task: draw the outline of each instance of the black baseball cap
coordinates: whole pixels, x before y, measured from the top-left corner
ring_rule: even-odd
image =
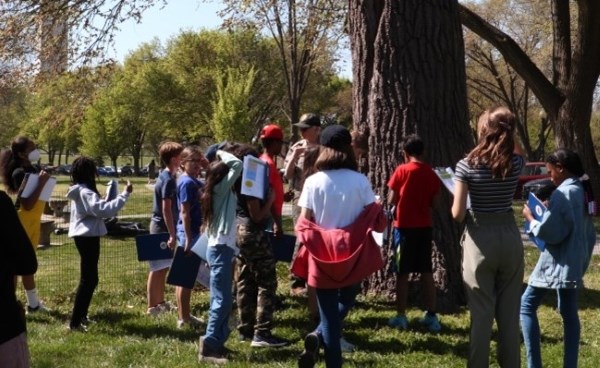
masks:
[[[311,113],[307,113],[303,115],[302,115],[299,122],[295,124],[294,125],[301,129],[313,127],[321,127],[321,119],[319,115],[317,114]]]

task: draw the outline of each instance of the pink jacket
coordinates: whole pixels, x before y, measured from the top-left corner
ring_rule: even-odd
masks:
[[[380,248],[374,240],[371,234],[372,231],[382,232],[385,228],[387,223],[381,204],[373,203],[366,207],[352,224],[344,228],[327,230],[304,218],[299,219],[295,228],[299,242],[303,244],[292,264],[291,269],[292,273],[306,280],[309,286],[325,289],[345,287],[359,282],[381,268],[384,264]]]

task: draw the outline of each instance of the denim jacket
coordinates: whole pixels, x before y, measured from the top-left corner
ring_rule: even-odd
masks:
[[[532,221],[531,232],[546,242],[545,250],[541,253],[537,263],[529,279],[529,286],[545,288],[574,288],[581,287],[581,280],[588,266],[596,239],[596,235],[591,217],[587,213],[582,185],[577,178],[566,178],[551,195],[547,210],[540,221]]]

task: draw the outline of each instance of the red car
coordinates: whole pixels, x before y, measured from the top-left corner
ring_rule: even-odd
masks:
[[[515,192],[514,199],[522,199],[522,188],[525,183],[529,181],[549,177],[547,171],[545,162],[527,162],[523,168],[518,178],[518,183],[517,188]]]

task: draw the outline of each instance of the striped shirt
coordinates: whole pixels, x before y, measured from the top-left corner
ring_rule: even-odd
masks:
[[[471,207],[474,212],[478,212],[495,213],[512,211],[512,202],[517,185],[519,175],[525,162],[522,156],[514,154],[512,160],[512,169],[505,178],[492,178],[492,172],[490,168],[484,165],[475,167],[470,167],[465,158],[458,162],[455,172],[455,180],[462,182],[467,183],[471,202]]]

